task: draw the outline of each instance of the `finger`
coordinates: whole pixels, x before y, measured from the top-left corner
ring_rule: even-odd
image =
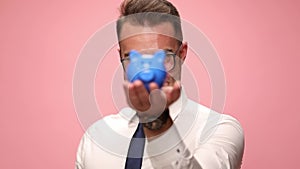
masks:
[[[173,89],[173,87],[171,86],[164,86],[163,85],[162,90],[166,95],[169,99],[170,92],[171,93]]]
[[[137,109],[135,110],[140,110],[142,106],[136,92],[135,86],[131,83],[128,83],[128,89],[127,87],[128,94],[128,98],[127,100],[128,104],[132,106],[132,108]]]
[[[152,90],[159,89],[158,85],[154,82],[151,82],[149,85],[150,93]]]
[[[123,88],[125,93],[126,99],[127,102],[130,107],[134,107],[133,106],[130,100],[129,95],[129,86],[130,82],[126,80],[123,82]]]
[[[158,89],[160,88],[158,86],[156,83],[152,83],[148,86],[150,86],[150,90],[151,90],[150,96],[151,108],[157,113],[164,112],[162,111],[166,108],[167,102],[167,100],[165,95],[163,91]]]
[[[150,106],[149,98],[149,94],[145,87],[144,86],[143,82],[139,80],[137,80],[133,83],[134,87],[135,85],[136,93],[142,106],[146,109],[148,109]]]
[[[150,113],[150,116],[156,118],[160,116],[161,114],[165,109],[167,104],[166,99],[163,92],[162,91],[158,89],[155,89],[151,91],[150,96],[150,100],[151,106],[148,112]]]
[[[155,82],[151,82],[149,85],[150,93],[150,101],[151,105],[156,105],[159,101],[160,103],[161,98],[160,100],[161,94],[158,86]]]
[[[135,108],[135,109],[140,110],[141,110],[142,106],[143,107],[138,96],[138,94],[137,94],[135,85],[131,83],[129,86],[129,97],[131,102]]]

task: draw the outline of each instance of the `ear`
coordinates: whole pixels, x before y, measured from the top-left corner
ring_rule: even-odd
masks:
[[[181,48],[179,52],[179,56],[182,62],[180,63],[183,63],[184,62],[187,55],[188,46],[187,42],[182,42]]]
[[[119,54],[120,59],[122,59],[121,54],[121,49],[119,47],[117,50]]]

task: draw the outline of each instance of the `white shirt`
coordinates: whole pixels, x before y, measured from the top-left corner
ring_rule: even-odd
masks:
[[[237,169],[241,167],[242,158],[244,149],[244,135],[241,126],[237,120],[228,115],[218,113],[187,98],[183,90],[182,90],[180,98],[169,107],[170,115],[174,122],[171,128],[162,135],[152,140],[146,140],[142,168],[145,169],[155,168],[168,169],[189,169],[193,168],[216,169]],[[125,108],[115,115],[108,116],[94,123],[86,132],[82,138],[79,146],[76,158],[76,169],[124,169],[128,149],[131,138],[137,127],[138,121],[135,111],[129,108]]]

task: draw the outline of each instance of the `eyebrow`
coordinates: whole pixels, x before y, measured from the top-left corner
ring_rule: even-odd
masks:
[[[164,51],[169,52],[173,52],[173,50],[171,49],[164,49]]]

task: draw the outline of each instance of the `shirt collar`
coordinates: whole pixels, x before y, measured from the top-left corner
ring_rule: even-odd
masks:
[[[184,108],[187,101],[187,97],[185,92],[183,86],[181,88],[181,92],[180,96],[174,103],[169,106],[169,109],[170,115],[173,121],[175,121],[182,109]],[[136,111],[130,108],[124,108],[120,113],[121,116],[127,120],[128,120],[128,126],[136,126],[139,121],[139,120],[136,114]]]

